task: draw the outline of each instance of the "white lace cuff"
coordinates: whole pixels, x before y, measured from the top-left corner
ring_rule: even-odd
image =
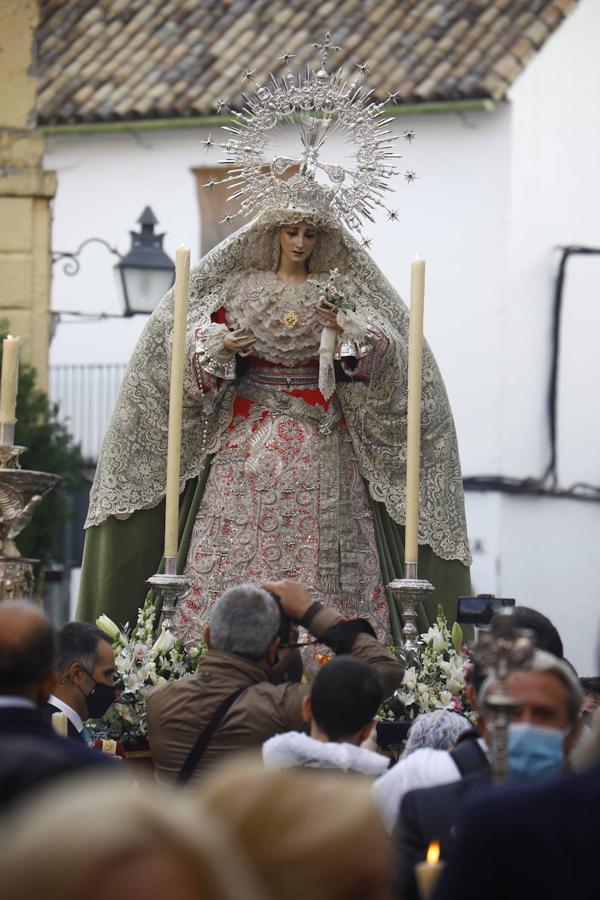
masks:
[[[235,363],[235,354],[226,349],[223,342],[223,337],[229,330],[225,324],[211,323],[207,326],[197,329],[194,359],[195,363],[206,373],[225,380],[234,380],[236,376]]]

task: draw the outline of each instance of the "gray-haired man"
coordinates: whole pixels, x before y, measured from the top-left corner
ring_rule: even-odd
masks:
[[[277,670],[281,615],[278,605],[269,592],[279,595],[281,611],[293,621],[302,625],[316,638],[338,653],[350,653],[373,667],[378,673],[387,696],[400,685],[403,674],[402,664],[378,642],[367,624],[361,620],[347,621],[336,611],[313,601],[304,585],[288,581],[268,583],[262,588],[251,585],[242,585],[226,591],[216,603],[205,635],[208,647],[194,675],[157,689],[148,700],[148,732],[155,770],[158,779],[169,784],[176,779],[194,746],[219,708],[231,697],[235,697],[190,775],[194,780],[226,753],[247,749],[260,749],[264,741],[275,734],[303,728],[302,701],[309,692],[308,685],[293,683],[274,684],[270,679]]]

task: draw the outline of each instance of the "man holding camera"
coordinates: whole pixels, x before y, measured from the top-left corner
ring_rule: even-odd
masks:
[[[281,647],[282,624],[287,618],[304,627],[316,640],[329,646],[337,654],[349,653],[372,667],[381,680],[386,698],[402,683],[403,665],[377,641],[369,624],[364,619],[346,620],[338,611],[313,602],[307,589],[297,582],[281,581],[265,584],[262,588],[248,584],[228,589],[215,604],[205,636],[208,649],[202,657],[194,675],[156,689],[148,699],[148,734],[157,778],[164,783],[195,781],[225,754],[246,749],[259,749],[271,735],[303,728],[302,704],[310,686],[293,682],[275,683],[279,673],[289,666],[291,649]]]

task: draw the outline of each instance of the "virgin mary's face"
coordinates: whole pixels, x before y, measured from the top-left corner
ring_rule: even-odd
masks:
[[[304,222],[282,226],[279,233],[281,249],[282,254],[291,262],[295,264],[306,262],[315,248],[317,240],[317,229],[313,225]]]

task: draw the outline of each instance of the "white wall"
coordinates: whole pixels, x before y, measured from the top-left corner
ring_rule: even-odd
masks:
[[[174,259],[176,247],[182,242],[195,249],[199,242],[196,190],[190,167],[201,158],[198,133],[183,130],[174,137],[171,133],[129,133],[52,137],[47,140],[47,164],[58,172],[58,188],[53,210],[54,215],[52,241],[53,251],[73,250],[85,239],[92,236],[102,237],[124,254],[130,247],[129,230],[139,230],[136,221],[145,205],[150,205],[159,221],[157,232],[166,232],[165,251]],[[130,319],[107,320],[103,322],[64,320],[57,324],[50,355],[50,365],[121,362],[128,359],[147,317],[137,316]],[[117,259],[100,246],[92,244],[82,251],[80,272],[74,277],[65,276],[60,262],[55,265],[52,292],[52,309],[120,314],[113,267]]]
[[[600,248],[600,228],[597,205],[600,194],[600,59],[596,45],[600,29],[600,2],[582,0],[514,85],[511,92],[512,126],[506,329],[503,338],[505,385],[502,418],[502,472],[515,477],[540,476],[548,461],[545,409],[550,343],[552,295],[559,257],[556,246],[578,244]],[[599,670],[595,651],[600,631],[599,576],[596,546],[600,528],[600,504],[569,500],[505,499],[501,503],[498,593],[512,592],[520,601],[544,610],[555,622],[563,635],[566,653],[583,673]],[[600,486],[600,406],[595,398],[600,376],[600,358],[597,349],[600,332],[600,260],[600,256],[569,260],[565,285],[559,385],[559,479],[561,488],[582,480]]]

